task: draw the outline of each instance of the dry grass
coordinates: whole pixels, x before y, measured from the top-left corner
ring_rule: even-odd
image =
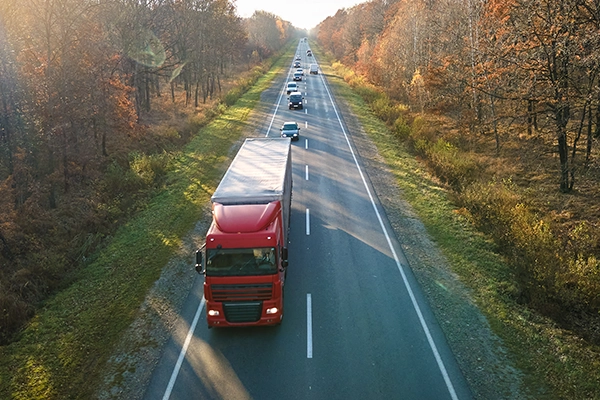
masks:
[[[427,116],[428,130],[433,131],[432,135],[457,145],[461,149],[462,157],[468,157],[478,165],[477,182],[510,182],[510,189],[517,198],[516,202],[524,204],[534,222],[539,221],[549,228],[558,246],[541,247],[548,251],[553,251],[557,254],[547,258],[547,264],[541,263],[542,272],[530,272],[536,278],[542,276],[537,284],[542,285],[550,280],[553,287],[544,289],[549,293],[541,295],[541,290],[532,290],[535,294],[519,299],[555,320],[562,327],[572,331],[594,344],[600,344],[600,314],[589,297],[583,294],[588,283],[582,281],[594,274],[593,259],[600,259],[600,198],[597,191],[600,186],[600,170],[598,162],[593,162],[585,169],[580,167],[575,176],[575,187],[571,193],[562,193],[559,189],[559,162],[554,135],[550,132],[537,132],[532,135],[527,135],[525,127],[514,126],[501,132],[500,149],[496,152],[496,144],[493,136],[480,133],[471,133],[450,119],[438,116]],[[593,260],[582,267],[585,271],[573,271],[577,256]],[[600,158],[597,139],[590,159],[595,160]],[[577,163],[585,156],[580,143]],[[585,226],[585,238],[577,233]],[[557,266],[556,263],[570,263],[570,267]],[[512,255],[516,263],[527,263]],[[484,231],[492,231],[494,227],[487,227]],[[521,270],[528,266],[520,265]]]

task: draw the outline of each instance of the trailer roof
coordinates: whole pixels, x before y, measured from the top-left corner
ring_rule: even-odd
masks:
[[[291,144],[290,138],[250,138],[245,140],[213,195],[210,201],[223,204],[238,204],[263,203],[281,199],[283,195],[286,169],[290,158]]]

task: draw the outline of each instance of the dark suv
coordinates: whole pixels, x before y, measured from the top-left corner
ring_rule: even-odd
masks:
[[[292,92],[289,97],[288,102],[289,109],[303,109],[303,98],[301,92]]]

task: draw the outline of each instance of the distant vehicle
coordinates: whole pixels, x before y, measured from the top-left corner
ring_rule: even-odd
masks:
[[[312,52],[309,48],[306,52],[307,56],[312,56]]]
[[[303,98],[301,92],[292,92],[289,97],[288,99],[288,103],[289,109],[303,109]]]
[[[284,137],[288,137],[295,141],[299,140],[299,132],[300,128],[297,122],[285,122],[280,130],[281,132],[281,136]]]
[[[296,56],[295,60],[300,61],[301,59],[300,55],[296,55]]]
[[[293,76],[293,80],[296,81],[302,81],[302,79],[303,73],[297,72],[295,72]]]
[[[300,61],[294,61],[293,66],[295,68],[299,68],[301,65]]]
[[[300,74],[304,75],[303,69],[301,68],[297,68],[296,71],[298,73],[302,73]]]
[[[290,82],[287,84],[287,88],[286,90],[287,94],[289,94],[298,90],[298,84],[297,86],[296,82]]]
[[[312,74],[318,74],[318,71],[319,69],[317,64],[311,64],[310,67],[309,73]]]

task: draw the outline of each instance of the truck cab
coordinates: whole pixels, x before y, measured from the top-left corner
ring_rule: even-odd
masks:
[[[287,264],[287,250],[284,244],[284,235],[280,230],[281,204],[276,201],[268,204],[241,205],[228,205],[214,204],[213,208],[214,220],[207,234],[206,247],[200,259],[205,277],[204,290],[206,305],[208,326],[242,326],[279,324],[283,317],[283,294]],[[233,231],[243,230],[232,236]]]

